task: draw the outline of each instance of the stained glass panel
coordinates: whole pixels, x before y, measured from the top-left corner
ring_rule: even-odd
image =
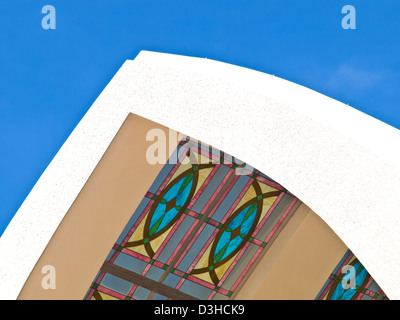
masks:
[[[103,266],[84,299],[175,299],[230,299],[240,287],[241,283],[263,251],[284,224],[297,199],[281,186],[250,166],[241,166],[240,161],[206,145],[188,140],[182,140],[175,153],[180,156],[176,164],[170,161],[163,168],[114,245]]]
[[[349,249],[331,274],[323,287],[317,295],[316,300],[388,300],[386,295],[351,251]]]

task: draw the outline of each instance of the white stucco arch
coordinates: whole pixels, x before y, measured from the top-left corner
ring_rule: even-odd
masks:
[[[135,60],[127,60],[75,129],[43,174],[16,214],[0,240],[0,299],[15,299],[54,232],[130,111],[212,145],[252,165],[283,185],[323,218],[362,262],[390,299],[400,299],[400,268],[400,231],[400,131],[337,101],[294,83],[259,72],[210,60],[142,51]]]

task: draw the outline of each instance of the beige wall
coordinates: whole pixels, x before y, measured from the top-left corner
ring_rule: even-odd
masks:
[[[269,249],[261,259],[235,298],[236,299],[314,299],[347,250],[346,246],[324,221],[303,203],[290,220]]]
[[[149,130],[155,128],[163,129],[168,138],[168,129],[136,115],[130,114],[102,158],[62,221],[27,280],[17,299],[83,299],[88,289],[113,245],[154,180],[163,166],[162,164],[151,165],[147,162],[145,156],[147,147],[154,142],[146,142],[146,135]],[[41,282],[44,276],[41,272],[44,265],[51,265],[55,267],[56,273],[56,289],[42,289]]]

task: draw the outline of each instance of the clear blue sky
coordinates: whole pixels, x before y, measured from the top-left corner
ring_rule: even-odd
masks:
[[[266,72],[303,85],[348,104],[393,126],[400,128],[399,104],[400,100],[400,0],[375,1],[367,0],[261,0],[257,1],[233,0],[192,1],[154,0],[45,0],[3,0],[1,4],[0,32],[0,235],[40,176],[79,121],[125,60],[134,58],[141,49],[209,58]],[[341,8],[349,3],[357,9],[357,30],[343,30]],[[56,8],[56,30],[44,30],[41,26],[42,17],[41,8],[48,3]]]

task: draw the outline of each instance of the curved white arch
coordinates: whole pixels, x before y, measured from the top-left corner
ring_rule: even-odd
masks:
[[[59,151],[24,202],[0,240],[0,255],[8,258],[0,260],[0,299],[15,299],[54,232],[125,119],[128,113],[132,112],[210,144],[252,165],[286,187],[322,217],[356,255],[391,299],[399,299],[400,255],[398,248],[400,244],[400,203],[399,198],[400,190],[400,131],[335,100],[293,83],[259,72],[210,60],[142,51],[134,61],[127,61],[102,93]]]

